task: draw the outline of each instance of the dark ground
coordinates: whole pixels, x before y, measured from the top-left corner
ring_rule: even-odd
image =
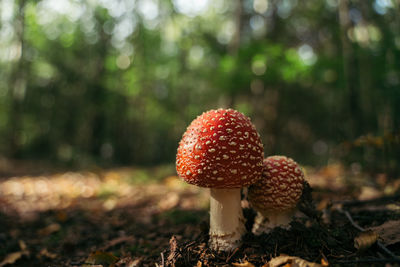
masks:
[[[100,170],[80,172],[62,172],[30,176],[19,172],[16,177],[10,170],[1,172],[6,174],[0,181],[0,266],[196,266],[362,266],[400,266],[400,260],[394,258],[394,254],[400,257],[400,180],[389,179],[383,175],[369,176],[365,174],[348,172],[339,165],[333,165],[317,170],[305,167],[312,189],[313,205],[309,202],[311,193],[304,196],[299,219],[293,222],[290,230],[276,229],[269,235],[255,236],[247,234],[241,247],[231,253],[214,253],[207,248],[208,214],[208,194],[206,190],[186,185],[174,176],[173,165],[149,169],[134,169]],[[255,214],[251,209],[245,208],[246,226],[250,229]],[[357,224],[365,229],[373,227],[373,231],[362,233],[356,228]],[[361,248],[355,248],[354,243],[356,238]],[[299,258],[278,257],[282,255],[295,256]],[[305,265],[303,259],[314,264]],[[384,248],[378,246],[377,239]],[[274,265],[274,260],[281,262]]]

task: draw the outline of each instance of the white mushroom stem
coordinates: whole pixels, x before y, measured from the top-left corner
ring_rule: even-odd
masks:
[[[245,232],[245,228],[244,224],[245,220],[242,212],[240,188],[232,189],[216,189],[210,188],[210,232],[209,230],[210,237],[209,244],[212,249],[222,251],[231,251],[239,246],[240,246],[242,237]]]
[[[294,210],[289,210],[285,211],[274,211],[262,212],[257,212],[257,216],[255,217],[255,221],[252,229],[252,233],[256,235],[260,235],[263,233],[268,233],[273,229],[276,227],[280,227],[285,229],[289,229],[290,227],[290,223],[292,220],[293,216],[295,212]]]

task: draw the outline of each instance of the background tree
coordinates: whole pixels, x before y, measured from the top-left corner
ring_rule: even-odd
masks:
[[[1,2],[0,57],[0,146],[3,157],[42,159],[75,165],[102,164],[155,164],[174,161],[178,141],[187,124],[197,115],[210,108],[231,106],[252,117],[263,138],[266,154],[287,154],[305,164],[325,164],[330,160],[340,160],[374,171],[398,172],[400,109],[400,19],[396,15],[400,10],[398,0],[359,1],[355,0],[312,0],[301,4],[296,0],[183,1],[179,0],[94,1],[52,0],[6,0]]]

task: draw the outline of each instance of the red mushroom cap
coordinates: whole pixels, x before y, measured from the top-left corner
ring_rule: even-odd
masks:
[[[199,116],[189,125],[180,142],[177,153],[176,166],[178,175],[188,183],[203,187],[214,188],[239,188],[245,186],[249,186],[261,178],[263,166],[262,162],[263,158],[263,146],[259,135],[248,117],[237,111],[230,109],[219,109],[206,112]]]
[[[298,164],[293,159],[283,156],[272,156],[264,159],[264,167],[262,179],[253,185],[249,187],[248,197],[250,202],[255,209],[259,211],[280,211],[289,210],[295,207],[302,194],[303,184],[305,180],[304,175]]]

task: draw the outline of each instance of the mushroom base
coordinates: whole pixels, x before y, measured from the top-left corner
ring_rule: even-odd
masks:
[[[230,251],[240,246],[242,237],[245,232],[245,228],[244,224],[245,220],[242,212],[240,188],[234,189],[212,189],[210,191],[210,229],[209,234],[210,236],[209,245],[211,249],[221,251]]]
[[[291,210],[287,211],[275,211],[265,212],[264,214],[260,212],[257,212],[257,215],[252,229],[252,233],[255,235],[260,235],[263,233],[269,233],[273,229],[276,227],[280,227],[285,229],[289,229],[290,227],[290,223],[294,214],[294,210]]]

